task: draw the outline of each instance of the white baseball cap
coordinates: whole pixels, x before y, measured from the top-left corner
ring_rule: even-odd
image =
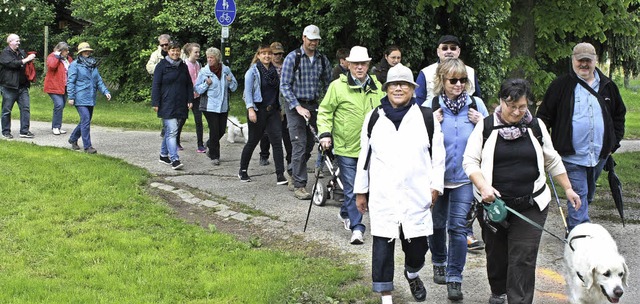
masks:
[[[315,25],[309,25],[304,29],[303,34],[304,37],[305,35],[308,39],[312,40],[321,39],[320,33],[320,29]]]

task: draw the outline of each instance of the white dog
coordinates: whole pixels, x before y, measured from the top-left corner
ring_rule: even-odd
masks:
[[[627,279],[629,271],[624,259],[618,252],[617,245],[607,230],[600,225],[589,223],[584,223],[575,227],[568,236],[564,252],[564,258],[566,269],[565,275],[568,287],[570,303],[594,304],[609,303],[618,303],[624,292],[624,288],[627,284]]]
[[[244,138],[244,142],[247,143],[248,139],[248,130],[247,123],[241,124],[238,119],[234,116],[229,116],[227,122],[227,142],[234,143],[240,141],[241,138]]]

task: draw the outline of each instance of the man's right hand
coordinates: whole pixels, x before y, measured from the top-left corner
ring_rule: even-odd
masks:
[[[331,137],[324,137],[320,139],[320,144],[323,149],[325,151],[330,149],[332,145],[332,141]]]
[[[297,112],[297,113],[302,116],[305,120],[309,120],[311,116],[309,111],[305,108],[300,105],[299,105],[295,108]]]

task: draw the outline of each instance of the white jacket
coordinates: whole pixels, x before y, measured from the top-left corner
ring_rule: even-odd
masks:
[[[477,123],[468,140],[462,163],[465,173],[469,176],[476,172],[481,172],[487,183],[491,186],[493,178],[494,155],[498,134],[498,130],[493,130],[484,145],[484,150],[482,146],[484,123]],[[541,130],[543,146],[541,147],[535,136],[528,136],[532,142],[536,152],[537,158],[537,163],[539,175],[534,184],[533,193],[542,188],[546,183],[545,168],[553,177],[566,172],[561,158],[554,148],[546,127],[542,121],[538,118],[538,122]],[[551,198],[549,187],[546,187],[544,191],[534,199],[540,210],[546,208]],[[478,201],[482,200],[478,189],[474,186],[474,195]],[[498,126],[499,123],[493,114],[494,120],[494,125]],[[530,127],[526,133],[534,134]]]
[[[369,193],[368,205],[372,235],[389,238],[399,238],[399,228],[401,224],[406,239],[431,235],[433,230],[430,208],[431,203],[431,188],[442,193],[444,185],[445,151],[442,134],[439,123],[434,123],[434,130],[432,147],[433,159],[429,154],[428,149],[430,145],[427,131],[422,114],[418,106],[414,104],[405,115],[398,130],[381,109],[374,109],[366,115],[361,134],[361,147],[354,186],[354,193]],[[373,111],[379,111],[379,117],[371,132],[371,139],[367,137],[368,124]],[[370,146],[372,151],[368,170],[363,169]]]

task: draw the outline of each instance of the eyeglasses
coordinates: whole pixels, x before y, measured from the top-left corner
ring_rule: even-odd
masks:
[[[454,45],[443,45],[441,48],[442,51],[449,51],[447,50],[456,51],[458,48],[458,46]]]
[[[394,82],[389,84],[388,83],[388,87],[393,90],[397,89],[398,87],[404,90],[406,90],[410,88],[410,84],[402,82]]]
[[[528,106],[526,104],[518,107],[511,105],[507,104],[507,103],[505,100],[501,99],[502,103],[503,101],[507,107],[510,111],[515,112],[516,110],[520,112],[520,113],[525,112],[528,108]]]
[[[458,81],[462,84],[466,84],[468,80],[468,78],[466,77],[462,78],[449,78],[448,80],[451,85],[455,85],[459,82]]]
[[[161,47],[165,47],[169,45],[169,43],[163,43],[165,44],[160,44]]]

